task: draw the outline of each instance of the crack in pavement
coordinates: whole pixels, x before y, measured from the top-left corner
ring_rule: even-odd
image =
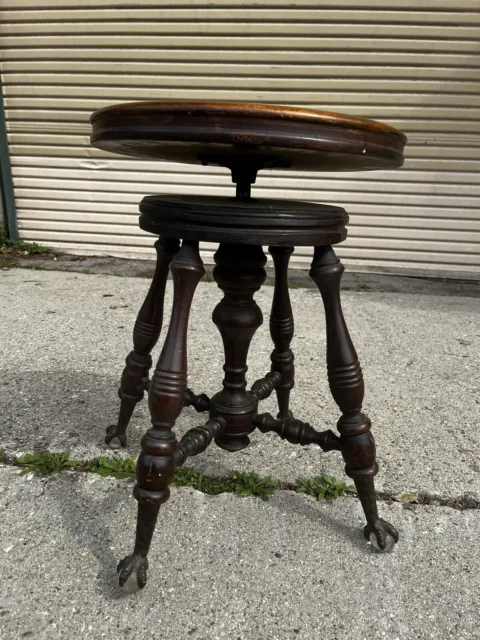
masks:
[[[443,497],[427,492],[419,492],[414,494],[408,491],[409,500],[399,498],[403,492],[394,493],[381,491],[376,493],[377,501],[389,503],[401,502],[404,509],[413,509],[423,506],[434,506],[451,508],[459,511],[472,510],[480,510],[480,501],[471,495],[465,494],[454,497]],[[90,468],[94,460],[72,461],[75,465],[74,469],[63,468],[48,474],[41,474],[35,471],[29,472],[42,477],[46,477],[64,472],[72,473],[93,474],[105,476],[116,477],[114,472],[108,473],[100,473]],[[15,467],[26,471],[25,466],[15,458],[11,458],[4,454],[0,462],[0,467]],[[289,491],[298,492],[297,484],[283,482],[273,478],[277,485],[275,491]],[[227,476],[210,476],[201,474],[207,480],[221,480]],[[341,496],[357,499],[357,495],[348,493]],[[196,487],[191,487],[202,493],[208,494],[208,492]],[[231,493],[230,489],[225,489],[222,493]],[[133,478],[131,476],[116,479]],[[177,486],[193,486],[187,484]],[[256,497],[252,495],[247,497]]]

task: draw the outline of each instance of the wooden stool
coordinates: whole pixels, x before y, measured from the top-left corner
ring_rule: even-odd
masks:
[[[146,196],[140,204],[140,228],[157,235],[157,264],[153,282],[134,326],[134,348],[127,358],[119,392],[121,403],[118,424],[107,431],[106,441],[113,449],[126,445],[126,430],[135,406],[148,390],[152,425],[142,439],[134,494],[139,504],[135,548],[118,566],[120,584],[129,592],[145,587],[148,553],[161,504],[168,500],[173,471],[189,457],[204,451],[212,441],[231,452],[247,447],[252,430],[273,431],[290,442],[299,445],[316,444],[325,451],[339,450],[346,462],[345,473],[353,479],[366,517],[365,537],[381,550],[392,549],[399,536],[395,528],[378,516],[373,479],[378,470],[369,419],[361,412],[364,390],[362,371],[342,313],[340,298],[340,281],[344,269],[331,246],[345,239],[348,216],[342,208],[309,203],[251,198],[251,187],[260,169],[341,171],[387,169],[402,166],[405,137],[400,131],[376,122],[337,114],[277,106],[184,101],[124,104],[103,109],[92,114],[92,144],[102,149],[139,158],[219,165],[230,168],[236,188],[236,198]],[[295,331],[286,270],[295,246],[315,246],[310,275],[319,288],[325,309],[327,334],[327,370],[331,392],[342,413],[337,425],[339,436],[330,431],[321,432],[293,417],[289,409],[289,395],[294,383],[294,355],[289,347]],[[212,314],[221,335],[225,352],[223,389],[210,399],[204,394],[196,395],[187,389],[187,328],[191,304],[197,284],[205,272],[199,253],[199,241],[218,242],[213,277],[225,295]],[[264,245],[268,245],[275,265],[275,283],[269,328],[274,345],[269,373],[246,390],[247,355],[251,339],[263,320],[262,312],[252,297],[266,279]],[[162,328],[164,294],[169,268],[173,274],[174,298],[169,328],[151,382],[148,377],[152,363],[151,354]],[[190,430],[178,443],[172,428],[185,405],[193,405],[198,412],[210,412],[206,425]],[[280,414],[258,413],[258,403],[276,390]]]

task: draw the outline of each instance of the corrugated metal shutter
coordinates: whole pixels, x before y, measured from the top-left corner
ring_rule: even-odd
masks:
[[[122,101],[173,98],[222,99],[307,106],[379,119],[405,131],[409,137],[405,169],[392,172],[305,175],[273,172],[260,174],[255,192],[258,196],[292,198],[344,205],[351,215],[350,235],[339,251],[345,262],[366,268],[461,276],[478,275],[480,255],[480,0],[419,0],[415,3],[392,0],[331,0],[323,6],[316,0],[280,0],[249,2],[242,0],[179,0],[172,2],[100,0],[79,0],[1,0],[1,22],[4,91],[21,236],[67,250],[126,255],[151,254],[152,239],[137,228],[137,203],[145,193],[232,194],[232,186],[224,170],[117,158],[89,147],[89,114],[96,108]],[[307,260],[306,253],[296,252],[297,264]]]

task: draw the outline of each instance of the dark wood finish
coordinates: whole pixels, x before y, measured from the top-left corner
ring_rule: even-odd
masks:
[[[254,423],[262,433],[273,432],[277,433],[282,438],[293,444],[299,444],[303,446],[314,444],[318,445],[323,451],[341,450],[340,438],[330,430],[320,432],[316,430],[308,423],[289,417],[285,419],[276,419],[270,413],[266,413],[255,416]]]
[[[91,117],[92,129],[91,141],[93,145],[108,151],[143,158],[150,158],[191,163],[217,164],[231,168],[240,157],[242,163],[254,165],[257,169],[266,168],[325,171],[388,169],[401,166],[406,138],[400,131],[375,121],[339,114],[300,108],[252,104],[192,101],[159,101],[116,105],[95,112]]]
[[[231,451],[235,451],[245,448],[249,443],[248,435],[255,429],[252,420],[257,408],[257,399],[254,394],[246,390],[247,355],[252,337],[263,321],[263,315],[253,296],[265,281],[266,275],[264,268],[266,257],[260,246],[221,244],[214,257],[216,265],[213,271],[213,277],[224,294],[223,298],[214,309],[212,318],[219,330],[223,341],[225,356],[223,390],[213,396],[211,400],[210,415],[211,419],[224,418],[226,422],[226,429],[214,440],[221,448]]]
[[[170,264],[179,247],[179,241],[171,238],[161,238],[154,244],[157,254],[157,260],[155,273],[148,293],[135,322],[133,333],[133,349],[127,357],[118,394],[121,400],[121,404],[117,424],[111,426],[107,429],[106,442],[111,448],[116,449],[126,446],[126,431],[136,404],[143,399],[144,393],[148,388],[148,376],[152,363],[151,352],[157,343],[162,328],[165,288]]]
[[[375,535],[381,550],[388,545],[387,534],[391,536],[396,543],[398,534],[393,526],[381,520],[378,515],[373,478],[379,469],[375,459],[375,444],[370,430],[371,422],[361,411],[364,394],[364,383],[360,364],[344,318],[340,300],[340,283],[344,268],[331,246],[316,247],[310,272],[310,276],[317,285],[321,294],[325,309],[327,341],[327,367],[330,389],[334,399],[343,414],[338,422],[337,427],[340,434],[342,455],[346,464],[345,471],[354,481],[367,521],[365,536]]]
[[[272,372],[267,373],[265,377],[258,380],[252,385],[251,392],[256,397],[258,401],[268,398],[279,385],[281,382],[281,376],[279,372],[275,371],[270,371]]]
[[[314,243],[335,244],[346,239],[348,216],[343,208],[326,205],[282,200],[260,199],[243,200],[206,196],[146,196],[140,204],[140,228],[154,234],[187,239],[212,242],[257,245],[285,245],[310,246]]]
[[[124,585],[131,578],[132,587],[144,588],[146,580],[146,558],[157,519],[159,506],[168,500],[170,492],[168,488],[173,476],[175,464],[174,456],[177,446],[177,440],[172,429],[184,405],[187,388],[187,330],[191,304],[197,284],[205,272],[198,250],[198,243],[184,241],[171,266],[174,286],[174,297],[169,329],[150,385],[149,396],[149,403],[152,425],[143,437],[141,442],[142,450],[137,463],[137,482],[134,489],[134,495],[139,503],[138,517],[142,519],[142,528],[137,527],[137,536],[133,554],[122,561],[120,569],[120,584]]]
[[[343,114],[306,108],[266,104],[219,101],[187,100],[163,100],[126,103],[105,107],[94,112],[91,117],[92,124],[108,115],[117,115],[124,117],[129,114],[143,113],[158,117],[169,116],[173,113],[199,116],[214,114],[220,116],[227,116],[233,114],[256,119],[260,116],[284,120],[327,123],[348,128],[356,128],[360,130],[375,131],[396,135],[406,142],[407,138],[401,131],[377,121]]]
[[[294,321],[288,286],[288,266],[291,254],[295,251],[293,247],[275,247],[271,246],[268,251],[272,256],[275,268],[275,281],[270,320],[270,332],[275,348],[271,354],[272,370],[280,372],[282,378],[281,383],[276,389],[279,411],[278,418],[289,418],[289,404],[290,392],[294,385],[294,356],[290,346],[294,333]]]
[[[197,395],[193,393],[190,389],[187,389],[184,406],[192,406],[198,413],[204,412],[209,410],[210,406],[210,398],[205,394],[201,394]]]
[[[145,587],[147,580],[148,561],[147,556],[155,529],[158,517],[160,506],[159,504],[145,504],[139,503],[137,510],[137,517],[135,543],[134,552],[120,561],[117,567],[117,572],[119,576],[119,585],[128,593],[133,593]]]
[[[223,449],[234,451],[247,447],[251,431],[274,432],[292,444],[320,446],[324,451],[341,450],[349,477],[353,477],[366,518],[365,536],[384,551],[399,539],[394,527],[378,517],[373,478],[377,471],[370,421],[362,412],[364,390],[362,371],[344,319],[340,301],[340,281],[344,269],[330,246],[345,239],[348,216],[342,208],[309,203],[251,198],[251,189],[261,169],[351,171],[401,167],[406,139],[402,133],[381,123],[334,113],[278,106],[187,101],[167,101],[116,105],[92,114],[92,143],[99,148],[135,157],[227,166],[236,185],[236,198],[216,198],[204,196],[145,196],[140,205],[140,228],[165,238],[183,238],[182,248],[173,260],[174,298],[170,325],[149,390],[149,403],[152,425],[143,438],[134,494],[139,504],[134,552],[118,565],[120,584],[132,591],[144,587],[147,579],[148,553],[161,504],[167,500],[175,466],[183,464],[188,457],[203,452],[213,440]],[[318,287],[324,303],[327,329],[327,368],[331,392],[342,413],[337,425],[340,437],[329,430],[319,433],[309,424],[293,418],[289,410],[289,396],[294,383],[294,357],[290,346],[295,329],[288,288],[288,264],[294,246],[316,246],[310,275]],[[224,295],[211,316],[221,333],[225,355],[223,388],[210,399],[204,394],[197,395],[187,389],[186,341],[189,312],[195,289],[204,271],[198,249],[198,241],[219,242],[213,276]],[[179,241],[165,239],[157,242],[158,260],[154,280],[134,328],[134,349],[128,357],[120,391],[122,402],[118,424],[106,436],[111,446],[125,445],[125,431],[134,407],[148,385],[151,352],[161,330],[164,290],[169,265]],[[274,347],[271,357],[271,371],[246,390],[247,358],[251,340],[264,318],[253,296],[265,280],[263,245],[268,245],[275,265],[275,285],[269,326]],[[173,428],[183,406],[192,406],[198,411],[209,411],[209,422],[191,430],[177,443]],[[268,413],[258,414],[258,404],[276,390],[279,408],[278,420]]]
[[[174,454],[175,466],[182,466],[188,457],[195,456],[205,451],[214,439],[219,436],[225,427],[226,423],[223,418],[219,417],[214,420],[210,419],[205,425],[193,428],[186,433],[178,444],[177,448]]]

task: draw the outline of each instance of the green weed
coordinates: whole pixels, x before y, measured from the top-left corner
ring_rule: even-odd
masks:
[[[7,236],[3,227],[0,226],[0,252],[5,253],[13,253],[17,252],[31,254],[37,254],[50,253],[50,249],[34,242],[27,242],[20,240],[15,242],[10,240]]]
[[[103,477],[111,476],[117,479],[131,478],[135,478],[136,466],[136,460],[134,457],[124,458],[100,457],[88,462],[86,470],[100,475]]]
[[[346,484],[342,481],[337,480],[333,477],[326,474],[309,479],[303,478],[298,478],[297,481],[296,491],[300,493],[305,493],[316,498],[318,500],[333,500],[350,493],[355,493],[356,490],[354,486]]]
[[[174,477],[171,486],[191,487],[208,495],[218,495],[222,493],[230,493],[234,490],[230,479],[218,477],[210,477],[189,468],[177,468],[174,473]]]
[[[35,472],[45,476],[54,474],[66,469],[71,469],[77,467],[80,463],[76,461],[70,460],[68,452],[52,453],[48,450],[42,453],[36,454],[27,453],[23,456],[16,459],[16,463],[24,468],[20,475],[24,475],[31,472]]]
[[[117,479],[135,478],[136,470],[136,458],[99,457],[89,461],[76,461],[69,458],[68,452],[54,453],[46,451],[38,454],[27,453],[15,460],[15,464],[23,468],[21,474],[35,472],[41,475],[51,475],[68,469],[99,474],[103,477],[113,477]],[[216,477],[208,476],[189,468],[176,468],[171,486],[190,487],[209,495],[218,495],[224,493],[233,493],[240,496],[255,496],[267,501],[278,487],[278,481],[269,476],[263,477],[254,472],[230,471],[227,477]],[[355,488],[326,474],[312,478],[298,478],[295,490],[314,497],[318,500],[334,500],[342,496],[355,492]],[[2,450],[0,450],[0,462],[8,459]]]
[[[256,472],[242,472],[230,471],[229,476],[233,483],[234,492],[238,495],[243,496],[254,496],[259,497],[263,500],[268,500],[277,487],[277,481],[269,476],[261,477]]]
[[[50,249],[39,244],[34,242],[17,241],[11,245],[17,250],[21,252],[30,254],[32,255],[37,254],[41,254],[50,252]]]

